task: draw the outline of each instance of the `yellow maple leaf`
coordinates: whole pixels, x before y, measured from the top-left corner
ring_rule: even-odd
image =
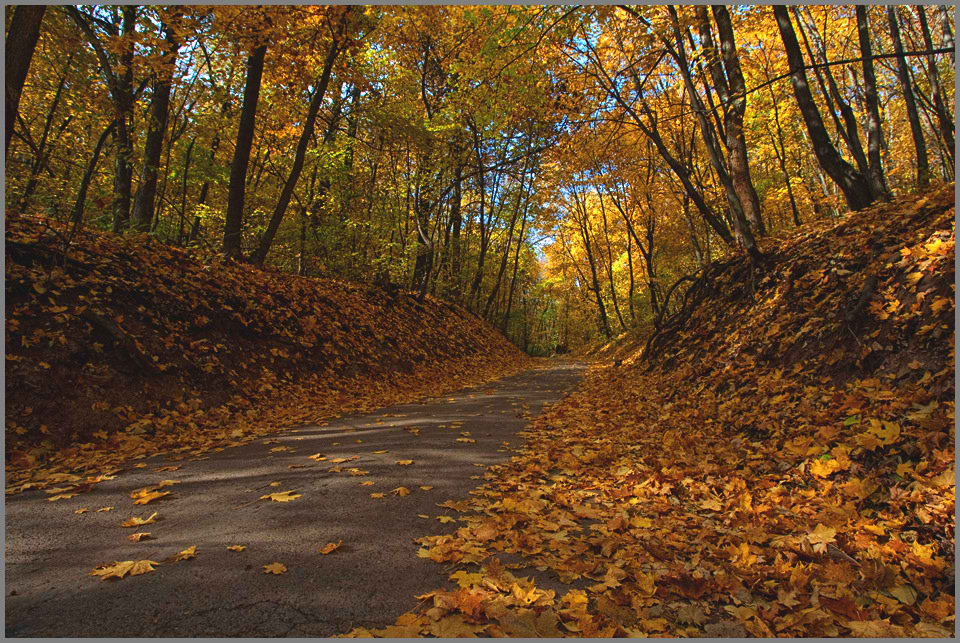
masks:
[[[226,547],[228,550],[237,552],[241,552],[246,549],[246,546],[240,545],[232,545]]]
[[[104,512],[113,510],[116,507],[110,506],[106,506],[98,509],[97,512]]]
[[[285,573],[287,570],[286,566],[278,562],[271,563],[273,564],[263,566],[265,574],[275,574],[277,575]]]
[[[129,535],[128,539],[133,542],[139,542],[150,537],[150,532],[138,532]]]
[[[294,490],[287,490],[289,491],[279,492],[272,494],[267,494],[260,497],[261,500],[270,500],[278,502],[289,502],[303,496],[301,494],[296,494]]]
[[[376,454],[384,454],[388,453],[388,450],[378,450],[371,453]]]
[[[330,542],[323,546],[318,549],[319,553],[326,555],[331,553],[339,548],[342,542],[343,541],[338,540],[337,542]]]
[[[137,517],[133,517],[121,524],[122,527],[133,527],[155,523],[159,516],[159,512],[155,512],[145,520]],[[105,508],[97,511],[107,510]]]
[[[89,510],[86,508],[81,508],[73,512],[78,515],[88,512],[87,511]]]
[[[425,485],[421,485],[419,488],[424,491],[428,491],[433,489],[434,488],[433,486]]]
[[[407,466],[412,465],[414,461],[412,460],[400,460],[396,461],[396,464],[402,466]]]
[[[370,497],[376,499],[384,498],[386,494],[382,493],[372,493],[371,492]]]
[[[131,493],[131,498],[134,498],[134,505],[143,505],[170,494],[171,492],[150,491],[146,489],[142,489],[137,492]]]
[[[403,497],[409,495],[411,491],[405,487],[401,486],[392,490],[391,493]]]
[[[99,567],[90,572],[90,575],[100,576],[103,581],[112,578],[121,579],[127,575],[134,576],[143,574],[149,572],[155,571],[153,566],[160,564],[150,560],[141,560],[139,561],[128,561],[116,562],[112,565],[107,565]]]
[[[836,459],[822,460],[824,459],[817,458],[811,462],[808,468],[811,474],[823,478],[828,477],[837,471],[840,467]]]
[[[179,552],[173,556],[173,561],[175,562],[184,560],[188,560],[195,557],[196,553],[196,546],[192,546],[188,548]]]
[[[816,527],[813,531],[808,533],[808,539],[813,547],[814,551],[821,553],[825,551],[828,543],[836,542],[835,536],[837,532],[835,528],[827,527],[820,523]]]
[[[462,437],[456,439],[456,442],[465,443],[474,443],[477,441],[476,440],[469,438]]]

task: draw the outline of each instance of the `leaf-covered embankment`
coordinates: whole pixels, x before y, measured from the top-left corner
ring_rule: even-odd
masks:
[[[433,592],[422,615],[405,615],[397,625],[433,633],[457,620],[473,631],[518,636],[601,636],[634,633],[676,636],[953,636],[954,627],[954,255],[954,188],[953,184],[817,225],[792,237],[765,242],[769,259],[751,276],[748,260],[733,261],[687,296],[691,304],[645,362],[639,351],[619,367],[595,367],[578,391],[532,423],[523,452],[506,466],[493,467],[460,519],[465,525],[454,534],[425,538],[421,555],[442,563],[480,563],[480,574],[455,574],[460,590]],[[516,568],[536,567],[575,587],[560,596],[513,577],[494,559],[503,553],[523,556]]]
[[[70,232],[29,217],[8,217],[6,225],[6,431],[8,484],[50,485],[69,471],[111,467],[128,458],[175,448],[190,454],[239,442],[264,431],[316,420],[342,412],[374,408],[493,379],[529,367],[529,360],[497,331],[463,309],[428,297],[422,304],[405,292],[341,282],[266,272],[243,265],[201,261],[176,248],[129,237],[83,231],[74,238],[63,264],[62,238]]]

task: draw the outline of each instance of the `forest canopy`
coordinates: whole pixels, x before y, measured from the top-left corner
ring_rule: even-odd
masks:
[[[676,308],[680,293],[710,262],[741,253],[763,262],[765,239],[954,177],[954,22],[946,6],[273,6],[11,6],[6,13],[6,211],[72,226],[148,235],[157,242],[189,248],[199,256],[245,262],[273,270],[377,284],[458,302],[497,327],[528,353],[543,354],[653,323]]]

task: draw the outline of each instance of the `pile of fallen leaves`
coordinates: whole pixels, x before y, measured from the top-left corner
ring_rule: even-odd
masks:
[[[129,459],[165,452],[184,458],[242,443],[264,433],[349,412],[377,408],[495,379],[530,366],[528,359],[499,333],[463,309],[428,297],[422,304],[406,292],[269,272],[212,258],[202,261],[182,250],[137,237],[82,231],[72,237],[69,228],[37,218],[16,216],[6,219],[6,449],[7,493],[56,484],[92,485]]]
[[[953,637],[955,596],[954,347],[954,189],[953,184],[802,230],[797,236],[766,242],[769,259],[752,273],[748,261],[730,263],[710,292],[655,356],[636,355],[619,367],[595,367],[579,390],[533,422],[522,452],[505,466],[492,467],[471,501],[460,503],[462,527],[454,533],[423,538],[420,557],[465,567],[451,577],[460,587],[427,593],[422,611],[402,616],[392,628],[351,634],[386,636],[485,634],[516,636],[786,636]],[[512,576],[506,568],[528,569],[534,579]],[[541,589],[559,581],[566,590]]]

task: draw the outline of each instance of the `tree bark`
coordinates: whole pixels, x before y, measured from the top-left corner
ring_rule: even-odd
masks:
[[[5,143],[5,156],[8,152],[13,132],[14,123],[19,112],[19,102],[39,36],[42,19],[46,9],[46,5],[18,5],[13,11],[9,30],[6,37],[5,52],[5,114],[6,120]]]
[[[729,82],[729,90],[726,97],[721,96],[722,101],[729,102],[725,109],[726,146],[728,150],[728,160],[732,182],[738,195],[746,217],[757,235],[761,236],[767,233],[762,219],[760,201],[751,179],[745,138],[743,132],[743,125],[746,103],[746,90],[744,78],[740,66],[730,17],[725,5],[713,5],[712,10],[717,24],[723,60]],[[701,5],[698,9],[702,9],[705,18],[705,6]],[[709,23],[707,23],[707,32],[709,35]]]
[[[238,261],[241,257],[241,237],[246,179],[254,133],[255,118],[260,91],[266,49],[266,45],[261,45],[253,50],[247,62],[248,67],[234,156],[232,161],[222,251],[228,257]]]
[[[927,186],[929,182],[929,164],[927,150],[922,127],[910,81],[906,60],[904,56],[899,26],[899,21],[894,5],[888,5],[887,9],[889,26],[894,49],[897,54],[897,76],[903,95],[916,153],[917,165],[917,185],[922,188]]]
[[[886,201],[891,200],[886,184],[882,164],[881,154],[882,134],[874,66],[872,56],[869,26],[865,5],[856,5],[856,15],[860,48],[863,59],[862,64],[864,75],[864,89],[867,112],[867,119],[869,178],[875,195]]]
[[[159,166],[169,113],[171,87],[177,52],[179,45],[171,28],[167,25],[163,25],[167,47],[163,57],[162,69],[155,78],[150,106],[150,114],[144,150],[144,157],[140,175],[140,186],[134,204],[131,218],[135,229],[141,232],[149,231],[153,219],[157,188]]]
[[[785,5],[774,5],[773,9],[787,55],[794,93],[812,143],[818,163],[834,181],[843,193],[846,201],[851,210],[860,210],[869,206],[873,201],[869,183],[864,176],[843,159],[831,142],[809,88],[805,72],[803,59],[799,44]]]
[[[341,17],[327,53],[323,69],[309,106],[307,118],[297,146],[294,162],[267,228],[257,248],[250,258],[250,262],[256,265],[262,265],[286,211],[303,168],[307,146],[313,137],[317,115],[328,86],[334,63],[342,48],[347,22],[353,7],[348,6]]]

